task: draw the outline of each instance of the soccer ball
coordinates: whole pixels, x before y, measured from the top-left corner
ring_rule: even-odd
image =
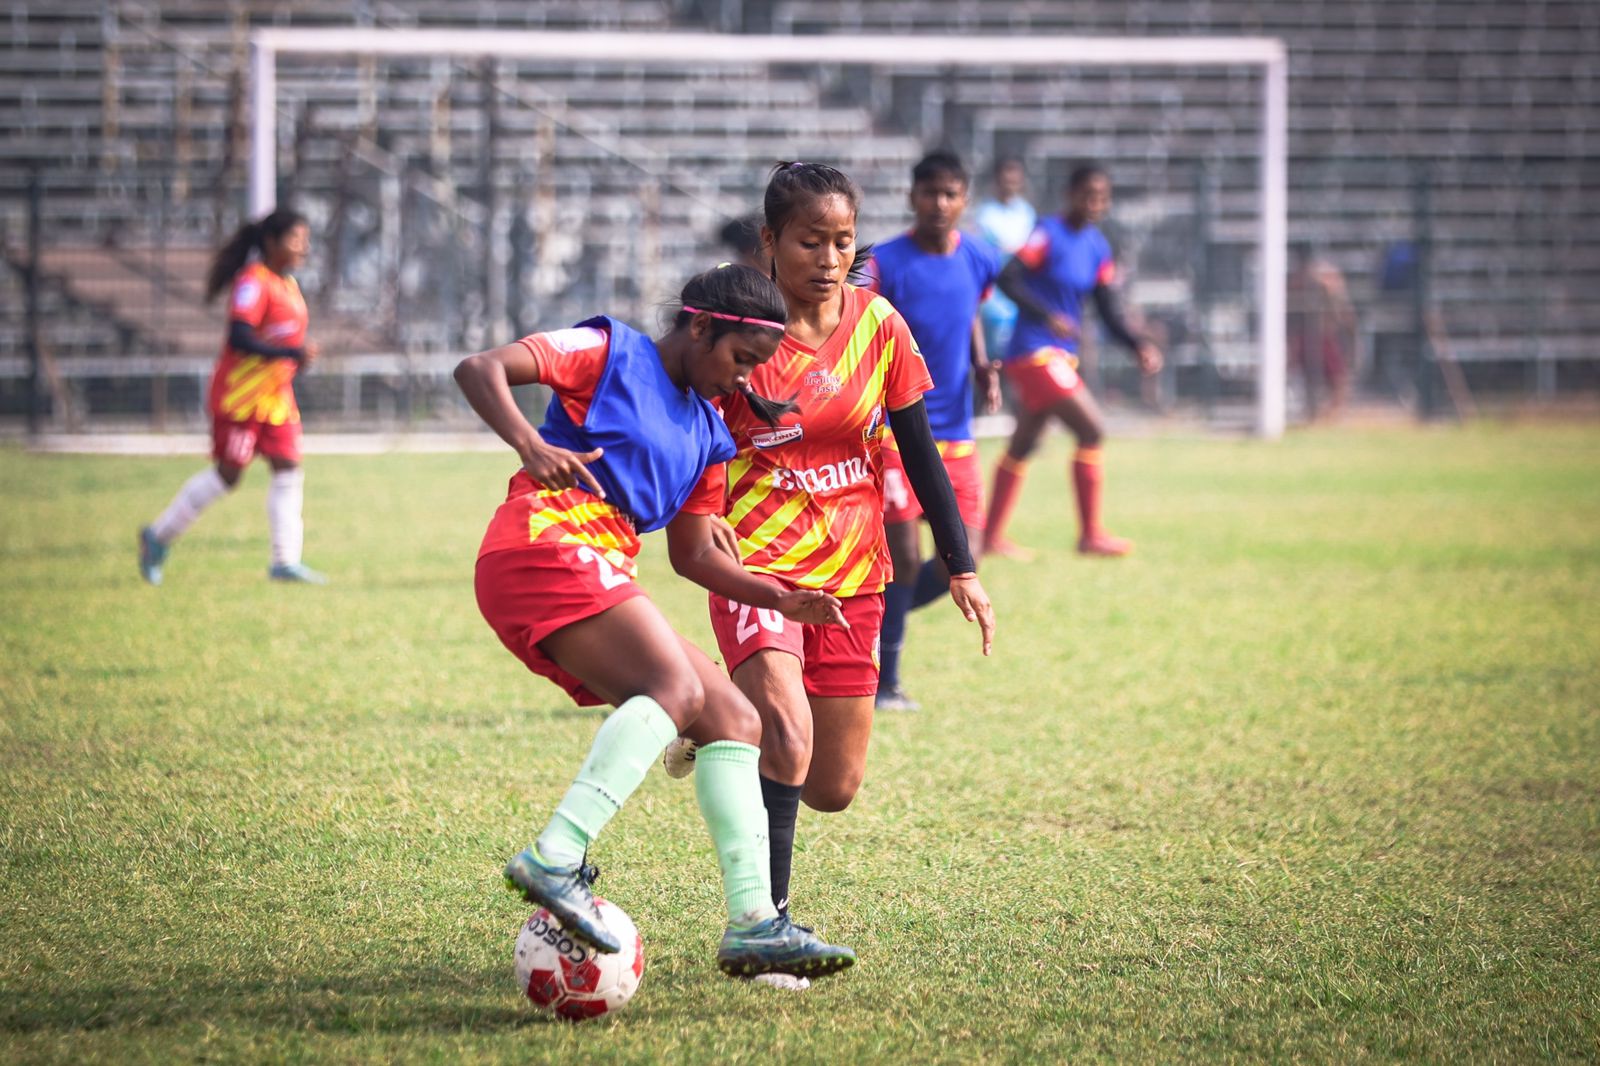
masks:
[[[566,1020],[579,1021],[619,1010],[638,989],[644,966],[643,943],[631,918],[619,907],[600,897],[594,899],[604,923],[621,940],[621,951],[611,954],[601,953],[569,934],[546,909],[539,909],[523,925],[515,947],[515,970],[518,983],[530,1001]]]

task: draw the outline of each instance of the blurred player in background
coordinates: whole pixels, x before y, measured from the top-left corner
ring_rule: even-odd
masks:
[[[215,255],[209,268],[205,294],[208,302],[230,285],[229,329],[209,390],[214,465],[189,478],[166,509],[139,533],[139,564],[142,577],[152,585],[160,585],[169,548],[198,518],[205,509],[237,486],[243,470],[259,452],[273,468],[267,498],[271,552],[269,576],[278,581],[323,584],[325,577],[303,564],[303,472],[300,466],[301,420],[292,385],[296,373],[316,361],[317,345],[306,340],[309,315],[292,271],[304,263],[311,245],[307,219],[293,210],[281,209],[240,228]]]
[[[797,625],[754,602],[716,593],[710,597],[711,622],[732,680],[754,703],[762,719],[761,786],[768,817],[773,899],[786,921],[795,827],[801,799],[817,811],[841,811],[852,801],[863,779],[878,678],[876,648],[890,563],[883,532],[880,451],[885,419],[896,432],[909,481],[928,514],[939,556],[951,575],[951,597],[968,620],[980,622],[985,655],[992,642],[993,614],[977,574],[950,483],[932,436],[922,395],[932,384],[908,328],[886,299],[846,282],[856,263],[856,220],[862,194],[852,179],[828,165],[795,162],[775,166],[765,194],[763,241],[789,316],[778,354],[751,374],[751,385],[766,395],[797,400],[800,410],[769,426],[741,395],[726,400],[723,414],[739,448],[723,474],[712,470],[683,509],[706,516],[725,515],[735,532],[744,566],[777,589],[819,589],[838,597],[848,628]],[[693,749],[686,740],[667,752],[669,772],[687,773]],[[673,552],[678,571],[700,582],[696,568]]]
[[[581,705],[611,703],[617,709],[604,721],[576,778],[534,844],[513,858],[504,871],[509,888],[551,911],[567,930],[606,953],[620,948],[594,904],[586,850],[672,739],[682,732],[700,742],[696,795],[720,859],[729,924],[718,951],[719,966],[730,975],[821,975],[850,966],[855,956],[779,919],[772,902],[764,844],[765,820],[757,771],[761,722],[753,707],[705,654],[674,632],[634,579],[640,535],[661,527],[674,517],[706,468],[732,457],[735,444],[710,400],[747,390],[753,369],[772,356],[784,329],[784,307],[775,285],[760,272],[733,266],[702,273],[685,285],[671,331],[657,342],[606,316],[569,329],[540,334],[467,358],[455,376],[474,409],[523,460],[481,544],[475,586],[482,614],[507,648],[532,670],[564,688]],[[820,591],[776,588],[750,574],[708,533],[696,549],[700,580],[796,622],[841,622],[838,600]],[[543,427],[536,431],[518,410],[511,387],[542,382],[554,392]],[[753,396],[749,402],[769,418],[788,409]]]
[[[1000,287],[1020,308],[1016,328],[1004,358],[1005,372],[1013,384],[1018,404],[1017,425],[996,470],[985,532],[985,552],[1006,555],[1027,555],[1008,540],[1005,531],[1024,482],[1027,461],[1038,445],[1051,417],[1061,419],[1078,441],[1071,469],[1080,522],[1079,553],[1121,557],[1133,549],[1130,541],[1110,535],[1101,523],[1103,417],[1077,371],[1077,351],[1083,325],[1083,303],[1092,297],[1107,332],[1136,355],[1140,371],[1147,376],[1160,371],[1163,353],[1147,337],[1136,335],[1125,320],[1114,287],[1116,268],[1110,244],[1097,225],[1111,205],[1111,183],[1103,167],[1090,163],[1074,169],[1068,181],[1066,215],[1043,217],[1028,240],[1001,272]]]
[[[1338,419],[1349,399],[1350,374],[1356,343],[1357,319],[1342,272],[1333,263],[1317,255],[1314,244],[1303,241],[1292,246],[1291,271],[1287,280],[1288,348],[1289,363],[1300,370],[1305,390],[1308,417],[1314,421],[1320,418]]]
[[[1015,253],[1027,240],[1037,223],[1037,211],[1024,195],[1027,183],[1024,162],[1018,157],[1001,157],[994,166],[995,195],[978,206],[974,214],[974,222],[979,232],[1001,255],[1002,261]],[[1007,350],[1017,317],[1017,305],[997,289],[985,300],[982,309],[987,352],[998,354]]]
[[[763,253],[760,233],[761,221],[758,216],[747,216],[730,220],[719,230],[719,243],[733,255],[733,262],[759,270],[765,273],[770,272],[771,262]]]
[[[999,256],[983,241],[963,236],[958,227],[967,203],[969,177],[958,156],[942,151],[929,154],[913,167],[909,201],[915,220],[911,232],[874,246],[868,285],[887,298],[905,319],[923,355],[934,386],[923,398],[934,438],[953,487],[969,543],[977,543],[983,530],[982,474],[972,427],[974,377],[980,383],[986,414],[1000,409],[999,370],[987,358],[979,306],[1000,272]],[[885,438],[883,454],[886,535],[893,562],[893,580],[885,590],[877,710],[916,710],[917,705],[900,686],[899,664],[909,611],[943,597],[950,582],[941,560],[921,560],[919,520],[923,511],[908,483],[892,433]]]

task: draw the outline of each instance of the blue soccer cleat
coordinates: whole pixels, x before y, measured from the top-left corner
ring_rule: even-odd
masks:
[[[316,585],[325,585],[329,582],[325,575],[300,563],[286,564],[272,564],[269,570],[269,578],[275,581]]]
[[[724,934],[717,953],[718,966],[726,975],[749,978],[762,974],[776,973],[808,978],[824,976],[849,968],[857,959],[851,948],[826,944],[810,928],[794,924],[786,914],[780,915],[748,929],[729,928]]]
[[[139,564],[140,574],[146,582],[153,586],[161,586],[163,577],[162,568],[168,553],[169,547],[158,539],[151,527],[145,526],[139,532]]]
[[[594,901],[590,886],[598,875],[598,869],[582,862],[569,867],[550,867],[538,858],[532,847],[511,858],[503,873],[507,888],[523,897],[526,901],[546,908],[565,930],[603,953],[617,953],[621,947],[620,941],[606,926]]]

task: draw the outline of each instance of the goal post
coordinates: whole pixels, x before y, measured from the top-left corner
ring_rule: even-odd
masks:
[[[276,58],[283,54],[486,57],[636,63],[686,68],[759,64],[815,65],[819,41],[825,41],[828,65],[1012,68],[1109,67],[1248,67],[1261,71],[1257,300],[1259,361],[1256,385],[1255,432],[1268,440],[1282,436],[1286,421],[1286,327],[1288,89],[1286,48],[1280,39],[1251,37],[1146,38],[1051,36],[1026,37],[866,35],[802,36],[555,31],[263,28],[252,32],[250,69],[252,118],[249,205],[256,218],[275,206],[277,181]]]

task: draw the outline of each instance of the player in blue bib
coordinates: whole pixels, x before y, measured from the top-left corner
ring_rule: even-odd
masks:
[[[718,966],[731,976],[818,976],[849,967],[855,955],[786,920],[772,903],[764,807],[758,770],[761,721],[750,702],[706,655],[677,634],[634,581],[640,534],[673,522],[673,562],[694,561],[696,579],[710,589],[809,623],[843,622],[837,599],[816,590],[777,590],[743,570],[729,536],[719,539],[707,516],[677,513],[707,468],[733,457],[734,441],[711,401],[740,393],[772,423],[794,405],[768,401],[750,392],[750,374],[776,352],[788,315],[778,286],[758,271],[738,266],[704,272],[686,284],[671,330],[656,341],[603,315],[566,330],[536,335],[463,359],[454,376],[474,409],[517,453],[522,464],[480,547],[475,584],[480,609],[500,640],[532,670],[562,685],[579,703],[613,705],[576,777],[535,841],[505,866],[505,881],[514,892],[548,909],[568,932],[604,953],[622,946],[595,906],[587,849],[636,788],[667,744],[682,732],[699,743],[696,794],[721,865],[728,924],[717,953]],[[521,415],[510,388],[540,382],[554,393],[543,426],[537,430]]]
[[[958,156],[940,150],[925,157],[913,169],[910,203],[915,219],[912,231],[875,246],[869,273],[871,287],[886,297],[907,321],[923,355],[934,385],[924,398],[933,435],[950,478],[969,539],[978,537],[984,523],[980,468],[972,427],[975,377],[982,387],[986,412],[999,410],[998,368],[987,359],[979,308],[999,275],[999,256],[987,242],[965,236],[957,229],[968,201],[969,177]],[[908,612],[944,596],[950,579],[939,559],[921,560],[918,520],[923,511],[911,489],[892,436],[885,439],[883,496],[886,534],[894,565],[894,579],[885,591],[885,612],[880,641],[880,676],[875,705],[878,710],[914,710],[918,706],[901,690],[898,671]]]
[[[1002,271],[999,286],[1019,307],[1018,321],[1004,359],[1005,374],[1014,386],[1018,407],[1016,427],[996,470],[985,532],[986,553],[1026,555],[1006,539],[1005,528],[1020,493],[1028,460],[1052,417],[1062,421],[1078,441],[1071,469],[1080,520],[1079,553],[1116,557],[1130,552],[1133,544],[1108,532],[1100,523],[1102,418],[1096,402],[1077,373],[1077,354],[1085,301],[1092,298],[1107,333],[1135,354],[1141,372],[1150,376],[1162,367],[1162,352],[1146,337],[1136,334],[1123,318],[1114,289],[1116,268],[1110,244],[1096,225],[1111,207],[1111,181],[1101,166],[1091,164],[1077,167],[1069,178],[1066,215],[1042,217],[1028,241]]]

